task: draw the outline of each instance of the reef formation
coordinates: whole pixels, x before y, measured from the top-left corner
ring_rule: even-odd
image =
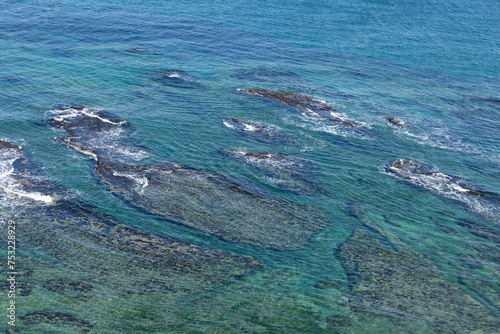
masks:
[[[0,209],[4,218],[15,221],[16,246],[32,255],[22,259],[16,267],[19,273],[17,278],[22,285],[18,288],[19,298],[41,291],[74,300],[85,300],[96,296],[96,289],[110,289],[123,297],[144,294],[191,294],[233,282],[259,269],[263,263],[249,256],[242,256],[221,250],[209,249],[178,239],[147,232],[127,226],[111,217],[105,215],[41,173],[32,159],[17,146],[7,142],[0,142],[0,168],[2,172],[0,179]],[[77,332],[90,330],[93,325],[85,320],[80,320],[70,314],[56,313],[38,309],[36,305],[24,308],[30,312],[21,317],[21,326],[30,326],[40,323],[65,324]],[[42,268],[47,276],[39,277],[35,268]],[[5,227],[0,233],[7,234]]]
[[[241,242],[264,247],[292,250],[305,247],[314,234],[320,231],[325,226],[326,218],[323,212],[310,206],[299,204],[276,195],[246,180],[202,169],[183,167],[173,162],[166,162],[147,166],[131,163],[127,154],[117,154],[117,151],[135,152],[141,149],[130,141],[127,124],[116,117],[104,112],[87,108],[80,111],[70,106],[56,111],[57,116],[53,119],[53,124],[66,130],[69,136],[60,139],[66,144],[84,153],[92,155],[97,161],[96,172],[101,182],[107,185],[110,190],[134,205],[151,213],[168,218],[178,223],[216,235],[226,240]],[[113,137],[117,133],[122,136]],[[112,149],[115,143],[117,148]]]
[[[183,70],[176,70],[167,70],[149,73],[148,75],[150,79],[159,83],[163,85],[168,86],[180,88],[190,88],[188,89],[198,88],[202,87],[197,77],[190,74]]]
[[[266,143],[286,144],[293,143],[294,139],[290,136],[284,132],[273,126],[268,125],[258,122],[233,118],[229,118],[223,120],[224,125],[235,130],[242,135],[248,138],[258,141]]]
[[[463,178],[446,174],[440,172],[432,171],[431,166],[421,163],[401,159],[392,163],[387,166],[386,170],[391,173],[403,179],[426,188],[438,190],[444,193],[463,193],[469,195],[487,197],[487,193],[477,189],[464,179]]]

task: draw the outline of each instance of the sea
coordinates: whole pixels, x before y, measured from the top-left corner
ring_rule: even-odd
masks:
[[[500,333],[500,7],[497,1],[431,0],[319,0],[315,1],[123,0],[0,0],[0,140],[17,146],[36,163],[23,177],[39,174],[59,186],[56,196],[42,189],[24,194],[14,182],[12,151],[0,154],[1,259],[0,332],[14,333]],[[59,141],[67,134],[52,123],[62,110],[73,106],[92,115],[104,111],[126,122],[130,138],[141,149],[124,152],[122,146],[110,147],[140,165],[154,166],[164,161],[246,182],[259,189],[259,196],[282,199],[323,212],[324,222],[302,248],[281,249],[231,240],[141,208],[106,186],[95,173],[96,159]],[[79,213],[72,208],[49,218],[43,214],[63,201],[87,208],[123,226],[159,237],[174,238],[205,248],[258,259],[259,268],[206,286],[187,280],[178,291],[158,284],[168,274],[174,283],[184,272],[159,268],[145,257],[140,272],[147,280],[132,279],[136,274],[115,243],[80,237],[85,227],[71,222]],[[323,117],[305,106],[291,105],[275,99],[240,93],[250,89],[291,92],[331,107],[329,116],[355,123],[354,127]],[[306,167],[294,172],[294,166],[236,159],[224,153],[225,148],[241,152],[280,153]],[[17,239],[14,268],[8,268],[8,240]],[[251,135],[257,124],[286,137]],[[213,198],[214,209],[223,211],[232,198]],[[88,252],[80,260],[71,247],[57,245],[77,245]],[[212,277],[200,262],[195,278]],[[231,126],[232,119],[250,122],[246,128]],[[11,275],[16,276],[15,297],[10,297]],[[244,208],[251,216],[260,208],[249,205]],[[16,235],[8,232],[9,221],[18,228]],[[15,322],[10,316],[11,301],[15,301]],[[23,236],[23,225],[30,226],[31,234]],[[66,233],[56,232],[67,222]]]

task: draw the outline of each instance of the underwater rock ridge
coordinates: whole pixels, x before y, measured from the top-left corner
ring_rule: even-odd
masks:
[[[484,197],[489,197],[487,193],[475,188],[468,182],[461,177],[445,174],[440,172],[432,171],[431,166],[421,163],[401,159],[390,164],[386,168],[387,171],[410,182],[429,188],[435,188],[445,192],[451,192],[464,193],[475,196]]]
[[[304,248],[315,234],[325,227],[327,219],[323,212],[310,206],[299,204],[278,196],[246,180],[206,170],[179,166],[172,162],[161,163],[147,166],[138,164],[125,156],[117,154],[116,148],[122,151],[136,151],[136,144],[130,141],[128,125],[113,115],[109,120],[106,112],[85,113],[69,108],[66,113],[60,114],[53,119],[53,125],[65,129],[70,137],[64,137],[61,141],[83,153],[92,154],[97,161],[96,173],[100,181],[114,193],[128,202],[150,213],[165,217],[175,222],[218,236],[225,240],[284,250],[291,250]],[[110,138],[104,144],[94,138]],[[121,135],[114,137],[108,133]]]
[[[16,219],[17,223],[16,234],[18,242],[45,253],[57,259],[67,266],[85,272],[93,272],[99,265],[102,276],[96,281],[88,284],[102,284],[117,277],[116,272],[124,271],[139,277],[153,268],[162,278],[176,289],[184,291],[210,288],[233,280],[258,269],[261,265],[260,261],[251,257],[238,255],[220,250],[204,248],[182,240],[147,232],[127,226],[101,213],[95,208],[79,199],[59,185],[47,179],[40,179],[29,157],[13,144],[0,142],[0,161],[11,166],[12,173],[0,178],[3,186],[0,190],[0,195],[2,207],[18,207],[23,212],[22,217]],[[118,261],[128,264],[124,267],[114,267],[109,265]],[[21,156],[14,160],[8,154],[13,150]],[[43,196],[52,197],[51,201],[45,201]]]

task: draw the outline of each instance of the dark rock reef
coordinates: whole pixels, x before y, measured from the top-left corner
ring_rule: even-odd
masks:
[[[370,217],[361,205],[353,203],[350,212],[357,217],[364,226],[356,229],[351,237],[338,248],[337,254],[346,270],[351,287],[348,304],[349,308],[357,315],[360,321],[370,323],[379,318],[389,319],[395,326],[405,327],[418,324],[422,328],[426,327],[441,333],[481,332],[486,333],[497,333],[500,323],[489,309],[459,287],[449,281],[435,264],[425,257],[411,250],[397,237],[391,233],[383,230]]]
[[[220,151],[230,157],[248,164],[255,167],[268,176],[273,184],[284,190],[299,194],[312,195],[316,195],[325,193],[325,189],[320,185],[319,181],[314,174],[315,167],[311,161],[282,153],[251,152],[239,149],[231,148],[225,148]]]
[[[347,119],[339,113],[329,104],[325,101],[312,97],[303,94],[299,94],[291,92],[279,91],[272,91],[264,89],[236,89],[238,93],[257,97],[268,98],[294,108],[303,114],[307,116],[321,120],[332,124],[336,124],[352,128],[362,127],[361,125]]]
[[[445,232],[452,235],[455,239],[459,241],[460,253],[451,257],[449,263],[454,266],[459,275],[460,282],[476,294],[482,298],[483,302],[491,308],[496,310],[497,314],[500,313],[500,231],[496,225],[490,226],[486,221],[480,220],[468,220],[460,219],[456,220],[457,225],[453,226],[450,222],[444,222],[438,219],[433,219],[437,226]],[[441,256],[450,258],[450,254],[444,254]],[[460,228],[469,234],[460,233]]]
[[[100,141],[96,146],[95,138],[106,138],[120,129],[124,123],[115,117],[108,119],[105,114],[99,111],[92,115],[83,112],[75,114],[75,110],[69,108],[67,112],[71,117],[59,116],[52,123],[66,130],[70,136],[60,140],[80,151],[94,155],[97,161],[96,172],[100,179],[112,191],[136,206],[154,214],[168,218],[178,223],[216,235],[226,240],[279,249],[300,249],[307,245],[311,237],[325,226],[326,218],[322,212],[309,206],[298,204],[275,195],[245,180],[201,169],[183,167],[171,162],[148,166],[139,165],[126,162],[111,149],[102,149]],[[133,151],[135,146],[125,136],[116,142],[121,151]]]
[[[83,277],[84,283],[68,277],[57,277],[36,282],[39,286],[52,292],[64,293],[72,291],[79,294],[91,294],[95,286],[112,286],[115,291],[133,289],[131,280],[149,280],[152,276],[176,290],[186,292],[212,288],[221,284],[228,283],[258,269],[262,263],[253,258],[223,251],[204,248],[178,239],[158,235],[126,226],[108,216],[101,214],[93,207],[80,200],[59,185],[41,176],[37,171],[29,158],[10,143],[0,142],[0,155],[1,163],[10,165],[12,171],[1,178],[2,186],[0,190],[0,208],[6,215],[14,207],[16,212],[22,211],[22,215],[16,218],[16,241],[25,249],[30,249],[51,258],[68,272],[76,272],[78,277]],[[28,281],[33,285],[31,274]]]
[[[276,127],[257,122],[252,121],[233,118],[228,118],[223,120],[224,125],[235,130],[242,135],[248,138],[262,142],[266,143],[289,144],[294,142],[294,139],[290,136]]]

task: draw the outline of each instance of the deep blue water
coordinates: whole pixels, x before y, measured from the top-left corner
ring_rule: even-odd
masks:
[[[231,284],[188,295],[156,294],[127,298],[103,287],[86,299],[76,299],[39,287],[16,300],[22,333],[75,333],[83,329],[55,321],[22,322],[23,316],[38,311],[67,312],[94,325],[90,333],[245,333],[413,333],[480,330],[491,332],[466,314],[441,327],[413,309],[390,310],[383,298],[394,299],[390,291],[379,291],[380,309],[366,310],[378,303],[362,298],[362,308],[353,301],[363,295],[363,271],[357,281],[348,275],[349,263],[341,249],[357,231],[364,231],[376,239],[398,240],[399,254],[419,254],[436,267],[441,279],[457,289],[458,298],[471,298],[489,318],[500,321],[500,209],[500,8],[495,1],[261,1],[147,1],[0,1],[0,140],[14,143],[35,158],[46,175],[103,212],[126,224],[144,230],[189,241],[201,246],[252,256],[264,261],[262,269]],[[113,194],[95,179],[94,160],[57,142],[62,133],[49,124],[57,105],[75,103],[106,110],[127,121],[134,130],[132,139],[143,146],[145,154],[137,157],[143,165],[165,160],[243,178],[285,198],[320,209],[327,215],[327,226],[301,251],[281,251],[228,241],[141,211]],[[259,169],[221,154],[220,149],[230,147],[257,152],[279,152],[309,160],[316,167],[304,173],[320,182],[326,193],[310,196],[285,190]],[[279,90],[305,94],[326,101],[340,113],[364,126],[361,132],[309,117],[279,103],[234,93],[237,88]],[[295,139],[289,143],[265,142],[246,137],[222,123],[230,117],[267,124]],[[390,172],[386,166],[400,159],[426,164],[431,171],[406,178]],[[2,199],[4,217],[21,219],[25,200],[4,191]],[[487,196],[472,196],[445,175],[461,177]],[[160,77],[164,70],[183,70],[195,79],[184,81]],[[61,272],[34,270],[31,279],[56,276]],[[43,256],[20,246],[20,258]],[[424,304],[431,313],[449,306]],[[360,206],[367,212],[364,221],[355,212]],[[404,126],[389,123],[388,118],[398,119]],[[61,271],[69,270],[70,264],[60,264]],[[9,328],[2,314],[2,329]],[[343,321],[331,320],[338,314]],[[364,258],[371,263],[378,258]]]

